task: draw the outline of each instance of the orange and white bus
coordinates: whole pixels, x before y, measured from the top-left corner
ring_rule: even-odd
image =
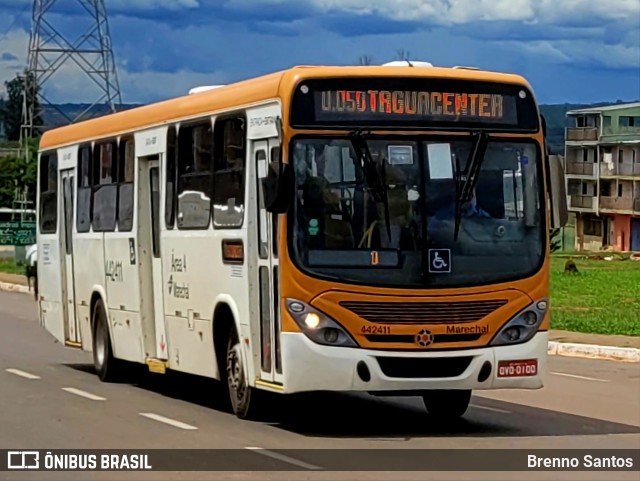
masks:
[[[531,86],[521,76],[460,68],[440,68],[420,63],[361,67],[299,67],[230,85],[195,90],[189,95],[48,131],[41,138],[39,158],[38,233],[39,312],[42,326],[66,346],[92,352],[96,370],[103,382],[121,375],[125,361],[147,364],[152,372],[180,371],[222,380],[234,412],[241,418],[253,416],[263,390],[283,394],[316,391],[363,391],[384,395],[421,396],[431,415],[457,417],[467,410],[472,390],[541,388],[546,367],[549,320],[549,230],[567,219],[562,169],[547,156],[544,126]]]

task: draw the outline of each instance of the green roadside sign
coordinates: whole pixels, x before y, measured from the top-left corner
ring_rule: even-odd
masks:
[[[6,222],[0,222],[0,246],[28,246],[36,243],[36,224],[32,221],[10,221]]]

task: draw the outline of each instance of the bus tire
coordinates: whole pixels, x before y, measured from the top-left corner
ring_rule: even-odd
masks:
[[[468,408],[470,402],[472,390],[434,390],[426,392],[423,396],[423,400],[425,407],[430,415],[439,419],[448,420],[459,418],[464,415]]]
[[[105,308],[101,300],[98,300],[94,306],[93,315],[93,343],[92,341],[93,353],[94,367],[98,376],[102,382],[113,382],[119,380],[123,371],[122,362],[114,358]]]
[[[229,332],[229,336],[226,354],[226,368],[227,388],[231,407],[235,415],[241,419],[255,419],[257,415],[256,405],[260,402],[257,398],[257,391],[250,386],[246,377],[241,350],[241,344],[235,329],[231,328]]]

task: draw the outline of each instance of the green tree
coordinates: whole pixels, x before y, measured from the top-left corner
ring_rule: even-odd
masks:
[[[4,121],[6,134],[9,141],[16,141],[20,139],[20,134],[23,121],[23,117],[24,97],[25,87],[28,87],[27,91],[28,99],[33,108],[36,115],[33,121],[34,126],[41,126],[43,123],[39,113],[39,105],[38,96],[39,86],[36,85],[36,81],[34,75],[26,71],[22,74],[17,74],[14,79],[5,82],[6,94],[7,96],[2,111],[2,117]]]
[[[22,194],[27,189],[28,196],[27,200],[31,202],[31,206],[35,206],[37,183],[37,157],[38,139],[29,138],[24,140],[22,146],[22,155],[13,155],[0,158],[0,207],[12,207],[15,198],[16,188]],[[28,150],[28,158],[24,155]]]

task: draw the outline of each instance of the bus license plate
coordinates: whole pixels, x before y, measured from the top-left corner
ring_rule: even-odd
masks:
[[[527,360],[519,360],[499,361],[498,366],[498,377],[524,377],[537,375],[538,371],[538,359],[529,359]]]

